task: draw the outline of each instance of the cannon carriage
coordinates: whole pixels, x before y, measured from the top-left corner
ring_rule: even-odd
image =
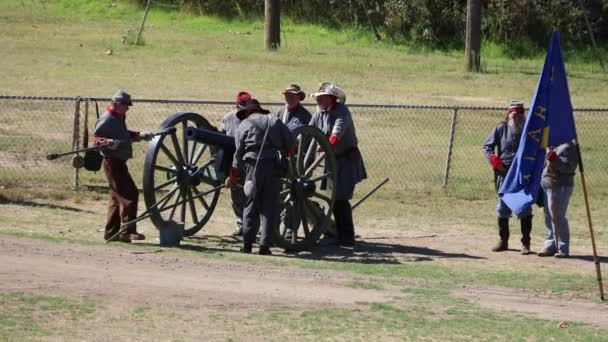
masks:
[[[183,236],[191,236],[200,231],[208,222],[216,207],[223,184],[231,165],[235,147],[234,139],[219,132],[200,114],[189,112],[175,113],[161,123],[161,129],[169,133],[158,136],[149,144],[144,160],[143,192],[146,208],[145,217],[150,217],[155,226],[160,229],[171,225],[172,221],[184,224]],[[281,162],[286,171],[279,180],[282,184],[281,199],[281,215],[285,215],[289,210],[296,223],[297,229],[287,229],[282,223],[273,233],[274,245],[289,251],[299,251],[309,249],[317,242],[325,230],[332,226],[331,217],[335,198],[336,164],[334,153],[325,135],[318,129],[308,126],[301,126],[293,132],[297,142],[295,152],[284,158]]]

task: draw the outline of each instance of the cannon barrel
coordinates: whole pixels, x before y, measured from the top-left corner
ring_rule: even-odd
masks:
[[[236,149],[236,146],[234,137],[207,129],[193,127],[189,126],[184,132],[186,139],[211,146],[214,151],[213,153],[216,163],[216,169],[225,177],[227,177],[231,168],[234,154]]]
[[[226,150],[230,150],[234,151],[236,147],[234,137],[229,136],[225,134],[212,131],[207,129],[203,129],[194,127],[187,127],[185,131],[186,139],[206,144],[212,146],[216,146]]]

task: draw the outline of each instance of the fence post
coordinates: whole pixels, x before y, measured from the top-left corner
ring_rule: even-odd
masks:
[[[450,132],[446,162],[444,174],[443,188],[447,187],[448,181],[452,154],[455,131],[457,119],[458,108],[454,107],[452,112],[452,116]]]
[[[72,149],[75,150],[79,148],[80,141],[80,104],[81,100],[80,97],[77,97],[75,103],[74,119],[73,128],[73,134]],[[79,188],[79,168],[74,168],[73,179],[73,190],[78,192]]]

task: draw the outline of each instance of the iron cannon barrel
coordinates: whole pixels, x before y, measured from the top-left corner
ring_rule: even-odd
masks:
[[[229,151],[234,151],[236,147],[234,137],[229,136],[225,134],[212,131],[211,130],[193,127],[187,127],[185,131],[186,139],[195,141],[199,143],[203,143],[212,146],[216,146]]]

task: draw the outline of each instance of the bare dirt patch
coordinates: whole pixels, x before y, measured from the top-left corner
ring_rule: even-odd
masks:
[[[294,305],[298,306],[347,305],[360,301],[383,302],[400,295],[398,291],[373,291],[348,287],[348,282],[363,278],[340,272],[310,270],[295,268],[265,266],[209,260],[203,260],[157,252],[144,252],[136,248],[117,248],[109,246],[86,246],[4,237],[0,241],[0,274],[0,288],[4,291],[25,291],[38,294],[99,299],[121,305],[149,305],[158,306],[173,305],[186,308],[190,306],[213,308],[236,305],[247,307],[262,305]]]
[[[504,289],[474,288],[467,288],[451,291],[454,295],[468,300],[483,307],[498,311],[507,312],[515,312],[525,314],[537,318],[562,322],[583,322],[592,324],[604,329],[608,329],[608,305],[604,304],[597,304],[570,299],[567,300],[549,297],[535,293]]]

